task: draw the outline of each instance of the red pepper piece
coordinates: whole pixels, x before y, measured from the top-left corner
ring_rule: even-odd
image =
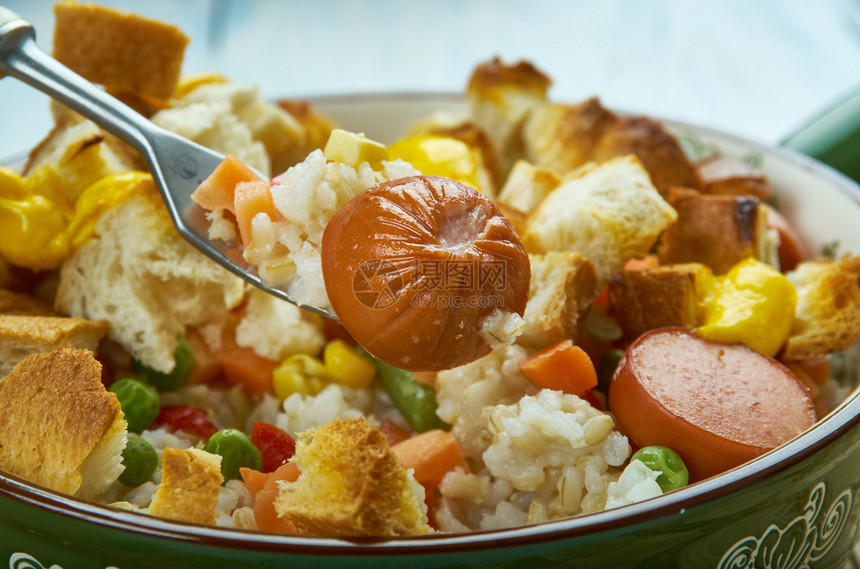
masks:
[[[263,460],[263,472],[273,472],[288,461],[295,452],[295,441],[289,434],[275,426],[264,422],[256,421],[250,437],[252,443],[260,450]]]
[[[189,405],[172,405],[161,407],[158,415],[152,424],[155,426],[164,425],[172,431],[183,431],[197,436],[203,439],[207,440],[218,430],[208,418],[207,412],[197,407]]]

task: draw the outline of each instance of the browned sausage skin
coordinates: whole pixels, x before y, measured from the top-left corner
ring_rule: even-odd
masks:
[[[645,333],[630,345],[619,363],[610,385],[609,404],[621,428],[637,446],[662,445],[674,449],[685,461],[692,481],[698,481],[737,466],[789,440],[811,426],[816,420],[814,405],[802,383],[781,363],[741,344],[729,345],[706,341],[685,328],[662,328]]]

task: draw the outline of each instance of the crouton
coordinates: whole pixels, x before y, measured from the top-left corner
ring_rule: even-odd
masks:
[[[106,390],[101,381],[101,366],[88,350],[62,349],[47,353],[31,355],[19,363],[0,384],[0,469],[53,490],[86,498],[95,497],[116,481],[123,470],[122,451],[126,444],[127,426],[117,397]]]
[[[180,449],[168,447],[163,450],[161,483],[157,486],[147,513],[152,516],[197,524],[214,526],[216,519],[216,508],[220,494],[221,485],[224,481],[221,469],[222,456],[194,448]]]
[[[639,160],[632,156],[613,158],[600,165],[589,165],[574,173],[544,199],[530,216],[523,240],[530,253],[554,251],[577,251],[590,259],[597,275],[598,289],[608,282],[613,273],[621,270],[627,259],[646,255],[666,227],[676,219],[676,212],[660,195],[651,183],[650,178]]]
[[[796,287],[798,296],[794,322],[784,349],[784,357],[788,360],[801,360],[822,357],[850,347],[856,343],[860,337],[860,263],[860,256],[846,256],[839,260],[831,261],[825,259],[803,262],[786,275]]]
[[[529,297],[523,317],[525,321],[525,330],[517,341],[523,346],[538,349],[566,339],[576,340],[577,326],[597,293],[597,278],[592,263],[585,257],[579,253],[571,251],[551,252],[540,255],[530,255],[531,275]]]
[[[602,162],[613,157],[633,154],[640,160],[650,175],[653,184],[665,199],[671,187],[680,186],[698,189],[701,185],[698,173],[681,148],[677,140],[658,122],[646,117],[639,116],[619,118],[607,125],[600,140],[594,149],[591,159],[597,162]]]
[[[281,166],[273,171],[279,173],[287,168],[304,160],[311,151],[323,148],[328,140],[332,131],[338,126],[334,120],[316,111],[310,103],[302,100],[288,99],[280,99],[275,103],[297,120],[304,130],[303,146],[298,146],[285,148],[281,156],[275,160],[280,160]]]
[[[156,370],[167,373],[175,367],[173,355],[178,337],[190,326],[200,326],[223,317],[225,312],[237,306],[244,297],[244,281],[217,265],[181,238],[172,224],[164,205],[152,185],[147,193],[134,197],[103,215],[96,223],[94,237],[82,245],[62,267],[55,307],[61,313],[93,320],[106,320],[110,325],[108,337],[124,346],[136,360]]]
[[[623,331],[625,339],[631,341],[649,330],[669,326],[678,326],[694,328],[699,326],[698,303],[713,286],[713,274],[707,266],[697,263],[688,263],[622,271],[614,275],[610,285],[610,309],[612,315]]]
[[[19,362],[32,354],[49,352],[62,348],[78,348],[93,352],[97,350],[100,341],[107,331],[107,322],[86,320],[82,318],[70,318],[49,315],[3,314],[0,318],[0,377],[4,377]]]
[[[364,536],[381,537],[429,533],[422,489],[400,464],[388,446],[386,436],[361,418],[346,421],[339,419],[300,435],[293,460],[302,473],[296,482],[282,484],[274,505],[277,513],[303,533],[336,537]]]
[[[697,166],[702,185],[701,192],[709,194],[745,195],[753,195],[763,200],[768,200],[773,196],[773,192],[763,171],[736,157],[720,154],[701,161]]]
[[[740,261],[750,257],[761,260],[766,260],[765,251],[769,242],[767,235],[767,214],[759,199],[753,196],[709,195],[687,188],[672,188],[668,200],[677,213],[677,221],[665,231],[658,249],[659,264],[668,264],[697,262],[709,266],[715,274],[723,274]]]
[[[54,5],[55,22],[53,42],[53,54],[56,59],[88,80],[111,88],[150,95],[163,99],[170,98],[178,81],[188,37],[177,27],[131,13],[123,12],[95,4],[72,1],[62,1]]]
[[[68,114],[61,117],[49,133],[30,153],[24,169],[25,174],[34,177],[43,176],[37,180],[43,182],[64,198],[67,203],[72,204],[88,186],[106,176],[142,168],[143,164],[139,156],[129,147],[114,137],[104,132],[94,123],[75,114]],[[43,178],[51,175],[51,179]]]
[[[522,159],[515,162],[498,196],[498,201],[526,213],[532,212],[547,195],[561,183],[561,179],[552,171],[539,168],[527,161]]]
[[[607,129],[617,118],[613,113],[601,105],[597,98],[590,98],[578,104],[545,103],[537,106],[525,121],[523,128],[524,154],[526,159],[543,169],[552,170],[562,175],[572,172],[591,161],[596,147]]]
[[[495,144],[499,156],[501,172],[507,172],[517,157],[522,154],[522,142],[520,132],[523,121],[536,106],[545,101],[551,80],[529,62],[523,61],[511,65],[505,64],[497,57],[490,61],[479,65],[474,69],[467,86],[467,94],[471,116],[475,123],[485,131]]]
[[[14,292],[8,290],[0,289],[0,315],[19,315],[42,316],[56,315],[52,306],[48,303],[32,296]]]

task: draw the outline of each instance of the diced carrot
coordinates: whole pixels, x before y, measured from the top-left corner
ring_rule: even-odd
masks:
[[[194,191],[191,195],[191,199],[203,208],[209,210],[225,209],[234,212],[234,194],[236,186],[242,182],[262,180],[254,171],[235,156],[228,154],[213,171]]]
[[[582,396],[586,391],[597,385],[597,374],[594,364],[585,351],[570,340],[564,340],[545,349],[522,361],[519,366],[520,370],[526,378],[538,387],[562,391],[566,393]]]
[[[626,261],[624,265],[624,270],[629,271],[643,270],[658,267],[658,260],[657,255],[649,254],[642,258],[631,258]]]
[[[597,296],[593,299],[592,304],[603,307],[607,307],[609,303],[609,285],[604,285],[602,289],[598,292]]]
[[[276,219],[277,215],[269,185],[266,181],[252,181],[250,182],[241,182],[235,187],[233,207],[243,246],[248,247],[251,243],[251,226],[253,218],[260,213],[265,213],[272,220]]]
[[[193,354],[194,360],[194,365],[188,380],[188,384],[207,383],[216,378],[222,371],[221,359],[219,354],[211,346],[199,329],[195,328],[187,328],[185,336],[186,340]]]
[[[254,515],[259,531],[278,533],[296,533],[296,530],[292,524],[277,515],[275,508],[274,502],[277,497],[279,489],[277,487],[272,489],[264,489],[257,493],[255,497]]]
[[[798,365],[794,362],[788,362],[787,366],[795,376],[799,379],[806,389],[811,399],[815,400],[818,396],[820,392],[820,388],[818,384],[816,384],[803,367]]]
[[[242,385],[250,394],[261,395],[272,392],[272,380],[274,371],[278,363],[258,355],[251,347],[236,347],[229,350],[222,350],[221,361],[226,379],[233,385]]]
[[[415,382],[430,386],[435,386],[437,372],[431,371],[419,371],[414,373]]]
[[[419,434],[394,445],[390,448],[398,458],[402,466],[407,469],[413,468],[416,481],[427,487],[434,487],[439,485],[446,473],[459,467],[468,472],[468,467],[463,450],[459,442],[452,433],[438,429],[433,429]]]
[[[240,467],[239,471],[242,478],[251,493],[256,494],[263,489],[265,484],[270,478],[272,473],[266,473],[247,467]]]
[[[288,482],[294,482],[297,480],[301,473],[297,465],[292,462],[287,462],[270,474],[269,478],[264,487],[267,490],[275,488],[279,488],[277,482],[283,481]]]

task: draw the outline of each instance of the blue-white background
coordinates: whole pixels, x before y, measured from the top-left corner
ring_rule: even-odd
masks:
[[[775,143],[811,116],[860,87],[860,0],[741,0],[719,1],[669,0],[553,0],[531,1],[497,0],[104,0],[104,4],[145,14],[180,26],[193,39],[186,53],[185,71],[220,70],[238,81],[259,83],[265,95],[300,97],[328,94],[391,91],[461,91],[474,65],[497,54],[507,61],[527,58],[554,78],[551,98],[570,102],[598,94],[606,105],[728,130],[764,143]],[[0,160],[33,146],[51,127],[46,97],[10,78],[0,79]],[[2,4],[30,20],[37,28],[37,40],[44,49],[50,50],[53,27],[52,0],[0,0]]]

